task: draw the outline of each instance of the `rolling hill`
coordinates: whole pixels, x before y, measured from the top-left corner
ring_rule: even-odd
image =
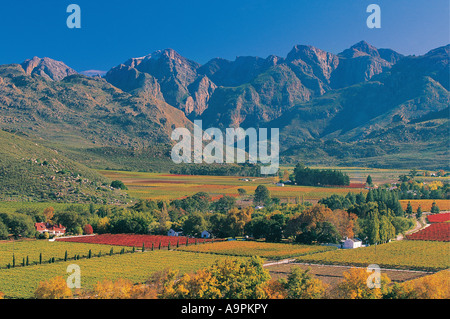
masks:
[[[16,134],[0,131],[0,181],[0,200],[43,201],[57,201],[73,203],[91,202],[101,204],[109,204],[126,203],[128,199],[128,194],[110,188],[110,181],[95,171],[69,159],[53,149],[42,146]]]

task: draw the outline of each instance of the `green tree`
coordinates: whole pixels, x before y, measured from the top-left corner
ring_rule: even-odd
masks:
[[[434,203],[433,201],[431,209],[431,214],[439,214],[440,212],[440,210],[435,201]]]
[[[373,184],[372,177],[369,175],[368,175],[366,180],[366,184],[370,186],[374,185]]]
[[[254,204],[257,205],[267,205],[269,202],[270,204],[270,193],[268,189],[265,185],[259,185],[256,189],[254,195]]]
[[[406,212],[405,212],[407,216],[412,216],[413,212],[413,210],[410,200],[407,205]]]
[[[184,234],[194,236],[198,236],[202,233],[201,232],[207,229],[207,223],[205,219],[202,214],[198,213],[193,213],[188,216],[188,218],[184,221],[183,226],[183,230]]]
[[[420,204],[419,206],[416,213],[416,218],[418,219],[422,217],[422,213],[423,213]]]
[[[31,237],[35,234],[35,229],[33,221],[31,217],[26,215],[20,214],[9,214],[7,224],[10,229],[11,232],[16,238],[20,236],[23,237]]]
[[[116,181],[112,181],[111,186],[113,188],[117,189],[126,190],[128,189],[123,182],[119,180],[114,180]]]
[[[8,238],[8,234],[9,234],[7,226],[3,223],[1,219],[0,220],[0,239],[6,239]]]

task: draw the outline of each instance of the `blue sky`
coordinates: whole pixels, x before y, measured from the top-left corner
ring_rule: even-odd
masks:
[[[449,0],[294,0],[174,0],[170,1],[138,0],[17,0],[0,3],[0,64],[19,63],[34,56],[47,56],[64,62],[78,71],[93,69],[106,70],[132,57],[143,56],[159,49],[172,48],[184,56],[200,63],[205,63],[212,58],[221,57],[232,60],[237,56],[253,55],[263,57],[273,54],[285,57],[295,44],[312,45],[333,53],[339,53],[362,39],[380,48],[391,48],[403,54],[423,54],[432,49],[449,43]],[[69,29],[66,25],[66,8],[71,2],[81,6],[81,29]],[[366,8],[373,2],[381,7],[381,29],[369,29],[366,25]]]

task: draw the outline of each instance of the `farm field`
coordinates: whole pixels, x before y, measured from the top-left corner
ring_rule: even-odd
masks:
[[[42,261],[47,263],[50,258],[55,257],[56,260],[60,259],[64,259],[66,250],[69,258],[73,258],[74,255],[87,256],[90,250],[95,257],[100,252],[104,254],[110,253],[111,246],[92,244],[81,244],[66,242],[58,242],[60,241],[50,242],[47,240],[25,240],[23,241],[0,241],[0,268],[6,267],[8,263],[12,264],[13,254],[14,254],[17,266],[22,263],[23,258],[29,258],[29,263],[39,262],[40,255],[42,252]],[[119,252],[122,247],[114,247],[115,251]],[[132,250],[128,247],[123,247],[127,252]]]
[[[171,247],[176,247],[177,244],[182,245],[186,245],[187,240],[189,240],[188,244],[203,243],[213,241],[210,239],[201,239],[182,237],[154,235],[128,234],[102,234],[94,236],[57,239],[58,242],[84,243],[106,245],[114,245],[132,247],[136,247],[137,249],[141,249],[143,245],[146,250],[151,250],[152,244],[156,250],[161,242],[161,247],[168,247],[170,242]]]
[[[143,282],[147,280],[152,273],[168,268],[177,269],[182,273],[186,273],[193,272],[201,268],[208,267],[216,260],[227,258],[223,256],[172,251],[158,251],[109,256],[104,256],[100,258],[82,259],[75,262],[81,268],[81,282],[82,288],[91,288],[99,281],[104,279],[115,280],[119,278],[128,279],[135,283]],[[68,277],[67,266],[74,263],[69,261],[52,264],[31,266],[0,270],[0,291],[4,293],[6,297],[15,298],[31,298],[40,281],[47,280],[57,276]]]
[[[336,265],[343,265],[367,267],[370,264],[376,264],[381,267],[388,268],[434,271],[450,268],[450,243],[445,242],[427,241],[415,241],[403,240],[379,245],[345,250],[341,249],[317,254],[302,256],[298,258],[298,262],[305,262]]]
[[[202,245],[183,247],[178,249],[184,251],[236,256],[258,256],[263,258],[276,259],[280,259],[299,256],[312,254],[336,249],[335,247],[325,246],[300,245],[296,244],[287,244],[269,243],[250,241],[226,241],[217,243],[209,245]]]
[[[421,200],[400,200],[400,203],[404,211],[406,208],[409,201],[414,211],[418,211],[417,210],[420,204],[422,211],[426,212],[430,212],[433,202],[436,202],[436,205],[439,207],[440,211],[450,211],[450,200],[446,199],[425,199]]]
[[[179,175],[155,173],[129,172],[115,171],[98,171],[103,175],[111,179],[117,179],[123,181],[128,188],[128,193],[131,197],[143,199],[161,199],[170,200],[177,199],[192,195],[199,192],[207,192],[213,197],[223,195],[238,196],[238,189],[242,188],[246,190],[248,195],[253,195],[258,185],[263,184],[267,186],[272,196],[283,198],[298,198],[307,201],[317,202],[321,198],[329,196],[333,194],[346,194],[350,191],[355,192],[368,192],[363,188],[329,187],[287,186],[282,187],[274,185],[275,179],[273,178],[253,177],[248,181],[239,180],[243,177],[235,176],[207,176]]]
[[[357,167],[350,167],[328,166],[310,166],[311,168],[318,169],[333,169],[341,171],[349,175],[352,183],[365,183],[367,176],[370,175],[375,185],[376,184],[381,184],[398,182],[399,175],[408,175],[411,169],[385,169],[379,168]],[[450,176],[441,177],[423,176],[417,176],[417,180],[418,179],[425,182],[429,182],[438,180],[444,182],[450,182]],[[292,166],[281,166],[280,169],[282,170],[287,169],[291,171],[295,168]],[[434,171],[427,171],[434,174]]]
[[[427,219],[429,223],[439,223],[446,222],[450,221],[450,213],[441,213],[439,214],[435,214],[427,215]]]
[[[435,241],[450,242],[450,223],[444,223],[433,223],[429,226],[417,232],[407,235],[406,234],[406,238],[410,240],[414,240]],[[450,259],[450,257],[447,253],[447,258]],[[446,251],[450,254],[450,249]]]

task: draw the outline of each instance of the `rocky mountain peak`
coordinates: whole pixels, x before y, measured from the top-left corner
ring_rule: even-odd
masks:
[[[36,56],[30,59],[25,60],[21,65],[27,75],[36,74],[42,76],[48,79],[59,81],[67,76],[78,73],[75,70],[69,67],[65,64],[63,62],[54,60],[47,57],[41,58]]]

